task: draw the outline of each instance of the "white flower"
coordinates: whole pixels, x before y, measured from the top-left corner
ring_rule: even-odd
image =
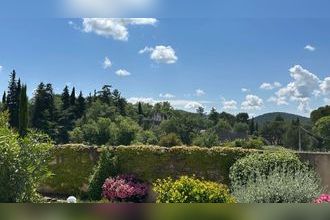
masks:
[[[76,197],[72,196],[71,196],[67,198],[67,203],[77,203],[77,201]]]

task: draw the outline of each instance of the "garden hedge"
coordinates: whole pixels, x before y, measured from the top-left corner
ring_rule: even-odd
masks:
[[[121,174],[132,174],[144,181],[151,183],[157,179],[170,177],[174,178],[186,175],[195,175],[211,181],[217,181],[225,184],[229,184],[229,172],[230,168],[238,159],[257,151],[238,148],[231,148],[219,147],[211,148],[189,147],[177,147],[169,148],[154,146],[130,146],[108,147],[90,147],[82,145],[67,145],[55,147],[53,151],[54,161],[49,165],[54,175],[40,189],[41,192],[67,195],[80,195],[87,192],[89,179],[97,178],[97,184],[93,183],[96,189],[101,182],[111,175],[111,172],[96,172],[100,169],[107,170],[113,168],[97,166],[101,152],[113,155],[116,159],[116,173]],[[113,163],[103,163],[108,167]]]

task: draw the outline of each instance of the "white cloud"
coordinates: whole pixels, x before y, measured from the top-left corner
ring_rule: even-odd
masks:
[[[0,65],[0,72],[2,72],[3,68],[4,67]]]
[[[120,69],[116,71],[116,75],[123,77],[132,75],[131,74],[131,73],[124,69]]]
[[[226,112],[227,111],[237,110],[237,107],[238,103],[234,100],[230,100],[226,101],[228,100],[223,100],[222,102],[223,108]]]
[[[145,48],[139,51],[139,54],[150,53],[150,59],[158,63],[160,63],[173,64],[177,62],[178,58],[175,51],[171,46],[166,46],[160,45],[153,48],[149,47],[145,47]]]
[[[158,0],[61,0],[63,12],[66,17],[86,17],[86,16],[90,17],[94,16],[95,17],[122,17],[128,14],[133,14],[141,12],[145,12],[154,7]]]
[[[321,82],[320,87],[321,90],[323,94],[328,95],[326,94],[330,94],[330,77],[328,77],[324,79],[325,80]]]
[[[271,97],[266,101],[271,102],[272,102],[276,104],[277,105],[288,105],[289,103],[287,101],[286,97],[283,97],[273,96]]]
[[[159,97],[167,99],[171,99],[176,97],[174,95],[169,93],[164,93],[166,94],[160,94]]]
[[[206,95],[206,93],[201,89],[197,89],[195,92],[196,96],[200,97]]]
[[[244,93],[250,92],[251,90],[246,88],[242,88],[241,91]]]
[[[260,110],[262,108],[263,104],[263,100],[257,96],[253,95],[247,95],[245,99],[246,100],[242,102],[241,107],[244,110]]]
[[[314,46],[310,45],[306,45],[304,48],[304,49],[309,51],[312,52],[316,50],[316,48]]]
[[[310,103],[310,99],[308,98],[299,98],[298,101],[299,105],[298,106],[298,110],[305,113],[309,113],[311,112]]]
[[[133,25],[154,25],[157,23],[157,19],[153,18],[83,18],[83,32],[88,33],[94,33],[101,36],[108,38],[112,38],[116,40],[127,41],[129,36],[128,27],[128,26]]]
[[[269,90],[273,90],[274,88],[278,88],[282,86],[281,83],[277,82],[273,82],[275,83],[270,84],[272,83],[262,83],[262,86],[261,84],[260,89]]]
[[[191,101],[187,103],[184,107],[185,109],[190,110],[195,110],[199,108],[200,107],[204,108],[204,106],[200,103],[195,101]]]
[[[157,101],[152,98],[148,97],[132,97],[127,100],[129,103],[136,104],[140,102],[142,103],[146,103],[151,104],[153,105],[157,103]]]
[[[103,64],[103,68],[106,69],[110,69],[112,67],[112,63],[110,59],[107,57],[105,57]]]

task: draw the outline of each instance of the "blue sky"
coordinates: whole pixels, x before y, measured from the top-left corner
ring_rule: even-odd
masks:
[[[189,1],[164,1],[159,3],[156,9],[143,12],[134,12],[150,19],[139,20],[97,19],[91,20],[79,18],[55,18],[56,13],[55,6],[36,1],[24,10],[21,2],[16,12],[24,11],[17,18],[10,12],[14,1],[1,3],[0,15],[0,92],[7,88],[8,75],[12,69],[16,69],[17,73],[28,86],[30,94],[40,81],[53,83],[56,92],[60,92],[66,84],[73,85],[87,94],[107,83],[117,88],[132,102],[141,100],[153,103],[159,101],[168,100],[177,108],[193,111],[195,107],[202,105],[208,110],[214,106],[220,111],[225,110],[233,113],[246,112],[256,115],[272,111],[285,111],[309,116],[309,111],[330,102],[330,73],[330,18],[327,14],[330,4],[325,1],[266,1],[239,1],[195,1],[187,7]],[[111,62],[105,68],[104,63],[106,57]]]

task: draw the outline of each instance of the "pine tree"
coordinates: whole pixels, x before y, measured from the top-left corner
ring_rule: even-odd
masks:
[[[209,120],[213,121],[213,123],[214,125],[218,123],[219,119],[219,114],[214,107],[213,107],[210,112],[209,116]]]
[[[20,136],[25,136],[27,132],[28,120],[28,104],[27,89],[26,85],[24,85],[21,87],[20,98],[19,115],[19,132]]]
[[[75,106],[76,102],[76,96],[75,87],[73,87],[70,97],[70,106],[73,107]]]
[[[77,100],[76,105],[76,110],[77,118],[81,118],[84,114],[86,109],[86,102],[84,97],[83,96],[82,92],[81,90]]]
[[[68,86],[65,86],[65,87],[61,96],[61,98],[62,104],[61,109],[64,110],[68,109],[70,106],[70,98]]]
[[[18,112],[19,106],[19,96],[18,85],[16,79],[16,73],[14,69],[10,76],[9,86],[8,88],[7,103],[6,105],[9,112],[9,123],[12,128],[14,128],[18,129],[19,125],[19,110]]]
[[[7,105],[6,107],[7,104],[7,100],[6,102],[7,98],[6,92],[4,92],[2,98],[2,100],[1,111],[5,111],[7,109]]]

